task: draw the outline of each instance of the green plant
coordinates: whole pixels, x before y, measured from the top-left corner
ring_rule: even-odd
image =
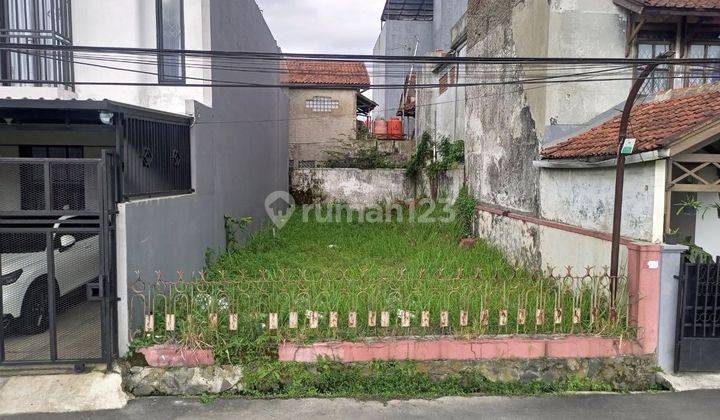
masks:
[[[433,145],[432,138],[429,132],[427,131],[423,133],[414,153],[409,160],[406,166],[406,175],[409,177],[416,178],[418,177],[429,160],[433,159]]]
[[[678,208],[676,214],[680,215],[684,213],[690,215],[695,213],[700,210],[703,206],[703,202],[694,197],[688,195],[684,200],[676,204]]]
[[[224,221],[226,245],[226,250],[231,251],[236,250],[240,248],[240,242],[238,241],[237,234],[253,222],[251,217],[236,218],[227,214],[224,217]]]
[[[462,237],[470,237],[473,233],[473,223],[475,219],[477,201],[469,191],[467,185],[463,185],[461,189],[454,205],[461,231]]]
[[[720,218],[720,202],[717,201],[712,204],[705,207],[703,211],[702,216],[704,218],[708,210],[713,209],[717,210],[718,218]]]
[[[369,132],[367,128],[363,124],[353,135],[341,137],[335,150],[326,150],[325,152],[329,157],[325,163],[325,167],[336,168],[344,168],[373,169],[392,168],[396,166],[391,159],[392,153],[381,151],[378,146],[377,141]]]
[[[688,237],[681,243],[689,247],[689,248],[684,255],[686,261],[692,264],[703,264],[712,263],[713,260],[713,256],[707,252],[701,247],[693,243],[690,237]]]

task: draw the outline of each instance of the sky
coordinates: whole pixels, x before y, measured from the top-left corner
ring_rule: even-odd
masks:
[[[380,30],[380,20],[385,0],[256,0],[268,24],[283,52],[294,53],[329,53],[352,54],[372,54],[372,50]]]

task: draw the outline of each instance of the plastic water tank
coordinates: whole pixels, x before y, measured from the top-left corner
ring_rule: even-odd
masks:
[[[388,121],[387,125],[388,125],[387,131],[390,137],[398,138],[402,137],[404,133],[403,130],[403,123],[401,119],[397,118],[393,118]]]
[[[373,133],[377,136],[386,136],[388,132],[388,124],[386,120],[382,119],[376,119],[373,124]]]

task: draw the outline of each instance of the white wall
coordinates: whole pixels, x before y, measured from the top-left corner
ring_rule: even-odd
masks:
[[[149,48],[157,48],[155,0],[74,0],[72,4],[73,30],[74,45]],[[78,85],[76,89],[78,99],[110,99],[130,104],[182,114],[185,110],[185,99],[195,100],[207,106],[212,106],[212,92],[210,88],[194,87],[101,86],[88,86]],[[79,81],[119,81],[131,83],[157,83],[155,57],[142,56],[140,60],[149,60],[154,64],[136,64],[129,62],[105,61],[88,58],[87,54],[80,53],[75,56],[75,78]],[[185,49],[211,50],[210,19],[210,0],[185,0]],[[194,79],[211,78],[210,70],[187,67],[187,83],[203,83]],[[126,70],[113,70],[99,66],[119,67]]]
[[[611,233],[614,207],[615,167],[594,169],[542,169],[540,177],[540,218],[557,221],[588,229]],[[648,163],[628,165],[626,171],[623,200],[623,210],[622,233],[625,237],[653,242],[661,242],[663,238],[665,183],[665,161],[657,161]]]

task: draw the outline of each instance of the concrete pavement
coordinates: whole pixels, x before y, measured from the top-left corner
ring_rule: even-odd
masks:
[[[133,400],[124,408],[120,410],[52,415],[36,415],[12,418],[53,419],[214,419],[248,418],[253,419],[345,419],[349,418],[368,419],[474,419],[481,418],[504,419],[553,419],[629,418],[634,420],[685,419],[716,419],[720,410],[720,391],[693,391],[678,393],[641,394],[595,394],[510,398],[502,397],[444,398],[436,400],[417,400],[381,402],[343,399],[265,400],[223,399],[206,404],[194,399],[162,398],[149,398]]]

